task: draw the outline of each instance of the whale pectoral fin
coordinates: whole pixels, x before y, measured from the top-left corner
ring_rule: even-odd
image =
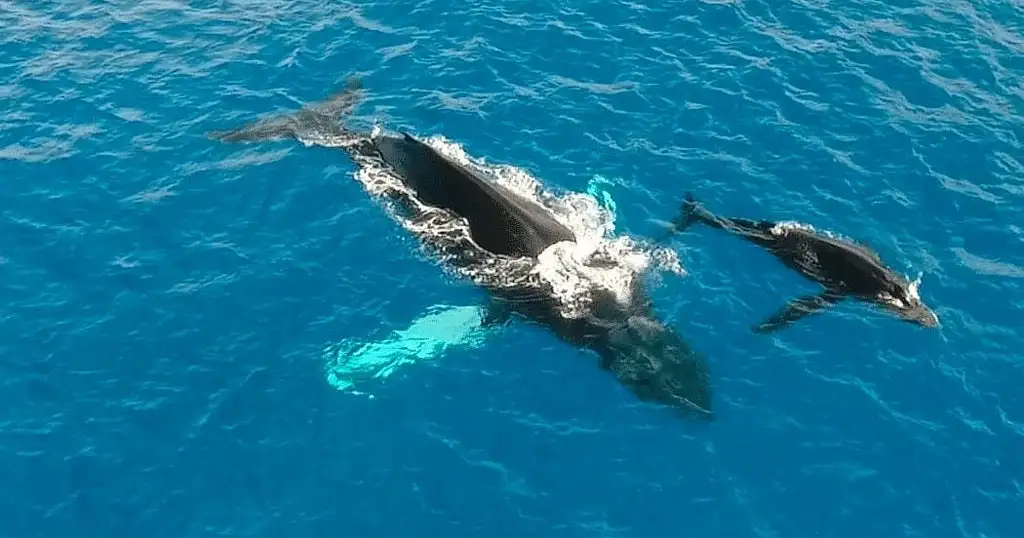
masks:
[[[760,324],[751,329],[757,333],[764,334],[776,331],[786,327],[804,317],[821,311],[834,305],[844,297],[840,294],[831,290],[826,290],[818,294],[804,296],[794,299]]]

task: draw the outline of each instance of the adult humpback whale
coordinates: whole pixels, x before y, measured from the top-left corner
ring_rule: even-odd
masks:
[[[904,320],[926,327],[937,327],[938,317],[918,296],[918,282],[912,282],[885,265],[877,253],[867,247],[817,231],[809,227],[773,221],[721,217],[701,207],[691,193],[687,193],[679,218],[673,223],[674,232],[681,231],[698,222],[720,229],[728,230],[762,247],[773,254],[787,266],[823,286],[821,293],[796,298],[754,328],[754,332],[767,333],[781,329],[806,316],[830,307],[845,298],[850,297],[878,306]]]
[[[545,326],[565,342],[596,352],[601,367],[609,371],[640,400],[665,404],[685,415],[712,419],[710,382],[705,360],[687,345],[673,329],[656,318],[639,274],[633,273],[625,298],[594,281],[583,283],[586,308],[568,315],[565,302],[550,280],[538,276],[537,268],[562,245],[576,241],[576,235],[547,208],[483,176],[479,171],[449,158],[406,132],[396,135],[354,132],[340,122],[359,102],[363,89],[358,79],[350,78],[347,87],[324,101],[304,107],[297,112],[209,134],[211,138],[227,142],[260,141],[288,138],[343,149],[357,166],[357,171],[384,170],[398,181],[376,185],[370,191],[391,202],[405,220],[407,228],[450,267],[459,268],[490,294],[487,319],[489,325],[505,324],[515,314]],[[609,260],[590,264],[593,269]]]

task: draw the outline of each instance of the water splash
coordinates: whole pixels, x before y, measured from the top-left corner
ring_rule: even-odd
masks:
[[[827,230],[818,230],[813,226],[809,224],[796,221],[787,220],[777,222],[770,230],[773,235],[780,236],[785,235],[791,231],[803,231],[811,233],[819,233],[833,238],[840,239],[841,237]]]
[[[653,247],[627,236],[615,236],[616,204],[606,188],[612,182],[597,174],[590,182],[586,193],[560,192],[546,188],[525,170],[510,165],[490,164],[483,160],[469,157],[461,146],[441,136],[432,136],[423,140],[440,153],[520,195],[545,207],[577,236],[577,242],[561,242],[549,247],[536,259],[506,257],[485,253],[473,242],[466,222],[446,211],[425,205],[382,163],[360,157],[355,178],[371,196],[387,198],[398,196],[415,209],[411,214],[389,208],[391,216],[421,241],[441,263],[441,268],[484,285],[496,287],[529,285],[541,287],[558,301],[562,316],[577,317],[585,313],[598,289],[606,290],[624,304],[630,301],[634,281],[649,268],[685,275],[675,250]],[[425,360],[433,360],[453,346],[482,347],[489,331],[482,327],[483,313],[480,307],[436,306],[413,321],[409,328],[393,333],[383,340],[375,342],[344,341],[327,348],[327,381],[340,390],[355,391],[355,386],[363,381],[388,377],[400,367]],[[351,143],[350,139],[331,139],[318,137],[311,143],[336,147]],[[465,256],[474,249],[480,253],[471,264],[446,264],[442,262]],[[374,127],[373,136],[380,134],[380,128]]]
[[[447,157],[488,177],[512,191],[549,209],[557,219],[577,236],[576,242],[563,242],[551,246],[538,257],[523,264],[505,267],[503,271],[479,272],[467,276],[491,285],[506,285],[532,282],[545,286],[560,302],[562,316],[578,317],[586,311],[597,289],[607,290],[624,303],[630,301],[635,279],[649,269],[685,274],[676,252],[670,249],[651,246],[627,236],[615,236],[615,203],[605,187],[611,183],[600,174],[593,177],[585,193],[563,192],[543,186],[538,180],[523,169],[504,164],[494,165],[483,159],[469,157],[461,146],[437,134],[424,140]]]

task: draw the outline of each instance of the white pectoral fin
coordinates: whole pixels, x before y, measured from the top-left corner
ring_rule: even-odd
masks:
[[[492,303],[488,305],[435,305],[414,320],[407,328],[394,331],[381,340],[360,343],[348,340],[329,346],[326,352],[326,372],[329,383],[340,390],[348,390],[358,383],[370,379],[379,379],[388,377],[404,366],[435,359],[452,347],[478,348],[483,345],[492,329],[507,321],[510,317],[500,309],[496,310]]]
[[[595,199],[602,208],[608,212],[613,222],[617,216],[617,206],[607,187],[619,182],[614,182],[600,175],[594,175],[587,184],[587,193]]]

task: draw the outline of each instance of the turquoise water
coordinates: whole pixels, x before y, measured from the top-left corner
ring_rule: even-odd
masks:
[[[1024,11],[1014,2],[675,2],[659,4],[576,2],[36,2],[0,3],[0,193],[0,269],[3,273],[0,447],[0,536],[622,536],[1015,536],[1024,504],[1024,413],[1021,315],[1024,268]],[[771,336],[753,334],[749,327],[813,286],[749,243],[700,227],[672,239],[688,274],[658,276],[650,291],[659,313],[710,361],[718,420],[696,424],[637,401],[586,354],[525,323],[483,335],[471,327],[482,297],[469,285],[445,275],[352,179],[353,167],[340,151],[286,142],[242,146],[213,143],[204,133],[325,97],[351,73],[361,74],[370,97],[358,111],[363,121],[454,141],[473,156],[518,167],[549,185],[585,193],[599,182],[614,203],[616,233],[654,238],[689,190],[721,214],[801,221],[869,242],[897,270],[922,280],[920,292],[943,322],[937,331],[913,327],[851,302]],[[331,384],[332,349],[393,350],[425,333],[387,376],[368,376],[355,392]]]

